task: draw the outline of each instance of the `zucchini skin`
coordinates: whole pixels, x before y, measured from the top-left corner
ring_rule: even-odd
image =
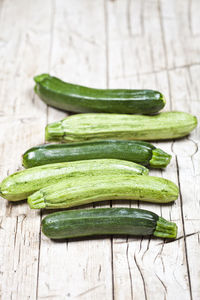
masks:
[[[104,235],[122,235],[143,236],[152,235],[163,238],[176,238],[177,232],[177,227],[175,223],[167,221],[154,213],[146,210],[131,208],[99,208],[97,209],[86,209],[72,210],[53,213],[46,216],[42,221],[42,232],[48,237],[53,239],[77,238]]]
[[[113,159],[120,159],[130,161],[141,164],[145,166],[149,166],[153,167],[158,168],[166,167],[169,163],[171,159],[171,156],[160,149],[156,149],[152,144],[146,142],[134,141],[106,140],[101,140],[103,141],[75,143],[57,144],[46,144],[31,148],[23,154],[23,164],[25,168],[33,167],[51,163],[56,163],[70,161],[108,158]]]
[[[46,186],[54,184],[63,179],[73,177],[77,178],[81,176],[91,176],[103,174],[112,174],[117,175],[121,174],[138,175],[148,174],[148,169],[143,166],[136,164],[132,162],[119,160],[115,159],[99,159],[95,160],[87,160],[71,162],[52,164],[45,165],[24,170],[15,173],[9,176],[3,180],[0,186],[0,195],[5,198],[12,201],[16,201],[26,199],[30,195],[36,191]]]
[[[34,90],[45,103],[49,105],[66,111],[79,112],[96,112],[119,113],[151,114],[160,111],[165,105],[165,98],[160,92],[152,90],[142,90],[120,89],[96,89],[78,85],[65,82],[55,77],[53,77],[48,74],[42,74],[34,77],[34,79],[36,84]]]
[[[188,135],[197,125],[197,118],[189,113],[179,112],[164,112],[153,116],[137,115],[111,114],[76,114],[54,123],[47,125],[45,131],[45,137],[47,141],[79,142],[88,140],[93,141],[105,139],[132,140],[159,140],[179,138]]]
[[[178,196],[178,189],[177,185],[170,181],[163,178],[143,175],[143,176],[118,175],[108,174],[105,176],[101,174],[101,175],[91,177],[87,176],[63,180],[54,185],[50,185],[29,196],[28,201],[30,208],[36,209],[47,208],[45,209],[68,208],[95,202],[110,200],[137,200],[158,203],[168,203],[176,200]]]

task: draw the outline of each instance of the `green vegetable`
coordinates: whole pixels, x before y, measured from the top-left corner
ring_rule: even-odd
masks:
[[[178,195],[178,187],[172,182],[166,179],[157,177],[147,176],[142,176],[118,175],[108,174],[105,176],[101,175],[92,177],[86,176],[77,178],[72,178],[67,180],[63,180],[56,184],[47,186],[28,197],[28,202],[31,208],[37,209],[44,208],[67,208],[86,204],[99,201],[123,199],[126,200],[136,200],[160,203],[164,203],[171,202],[177,199]]]
[[[121,175],[119,174],[139,175],[148,174],[148,169],[143,166],[127,161],[112,159],[99,159],[97,160],[86,160],[82,161],[51,164],[32,168],[20,171],[9,176],[3,180],[0,186],[0,192],[1,196],[7,199],[12,201],[23,200],[36,191],[46,186],[56,183],[62,179],[66,179],[72,177],[78,178],[79,176],[83,176],[87,175],[91,177],[95,175],[108,174]]]
[[[53,213],[46,216],[42,221],[42,232],[48,237],[54,239],[75,238],[102,235],[129,235],[142,236],[152,235],[163,238],[176,238],[177,234],[177,227],[175,223],[166,220],[154,213],[146,210],[130,208],[98,208],[100,209],[76,210],[72,210]]]
[[[59,140],[67,142],[72,142],[92,140],[112,139],[129,140],[157,140],[178,138],[189,134],[197,125],[197,118],[190,114],[182,112],[164,112],[153,116],[113,114],[76,114],[54,123],[47,125],[46,130],[46,140],[50,141],[53,140]]]
[[[68,111],[79,112],[97,112],[120,113],[128,113],[147,114],[156,113],[164,107],[165,103],[164,97],[160,92],[152,90],[148,90],[106,89],[95,89],[68,83],[61,80],[48,74],[42,74],[35,77],[34,79],[36,83],[35,87],[35,91],[44,102],[51,106]]]
[[[171,156],[163,151],[146,142],[134,141],[106,140],[91,142],[74,143],[60,144],[46,144],[31,148],[24,153],[23,158],[23,165],[27,168],[43,165],[45,164],[62,162],[95,159],[108,158],[112,158],[126,160],[135,162],[146,166],[147,165],[154,168],[162,168],[167,166],[171,160]]]

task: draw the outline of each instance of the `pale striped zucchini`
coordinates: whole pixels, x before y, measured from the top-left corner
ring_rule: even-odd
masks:
[[[152,116],[142,115],[107,114],[76,114],[54,123],[47,125],[45,135],[47,141],[53,141],[74,142],[92,140],[112,139],[127,140],[155,140],[172,139],[182,137],[190,133],[197,125],[197,118],[189,113],[179,112],[165,112]]]
[[[172,182],[164,178],[149,176],[142,176],[118,175],[108,174],[105,176],[101,175],[92,177],[86,176],[77,178],[77,177],[61,181],[56,184],[48,186],[36,192],[28,197],[28,202],[31,208],[67,208],[86,204],[99,201],[112,200],[137,200],[158,203],[165,203],[175,201],[178,196],[178,187]]]
[[[20,171],[9,176],[3,180],[0,186],[0,195],[5,198],[12,201],[23,200],[36,191],[42,188],[55,183],[63,179],[67,179],[71,177],[77,178],[80,176],[84,176],[86,175],[91,176],[104,174],[105,175],[110,174],[117,175],[124,174],[135,175],[135,174],[139,175],[148,174],[148,169],[143,166],[137,164],[132,162],[114,159],[98,159],[96,160],[87,160],[71,162],[52,164],[45,165],[24,170]]]

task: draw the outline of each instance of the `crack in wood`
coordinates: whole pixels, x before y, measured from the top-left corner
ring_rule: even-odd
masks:
[[[111,263],[112,277],[112,300],[115,300],[115,296],[114,281],[114,271],[113,256],[113,237],[111,240]]]
[[[187,268],[188,278],[189,287],[190,295],[191,300],[193,300],[193,297],[191,283],[190,271],[188,257],[187,245],[186,241],[185,224],[183,209],[183,202],[181,190],[180,181],[179,166],[177,156],[175,156],[176,164],[177,168],[177,172],[178,184],[180,196],[181,211],[181,215],[183,226],[183,236],[185,248],[185,255]]]
[[[142,280],[144,291],[145,300],[148,300],[147,295],[146,285],[144,277],[139,265],[137,261],[135,253],[134,254],[134,260],[137,268],[140,274]]]
[[[142,262],[144,260],[144,256],[145,256],[149,249],[151,238],[152,237],[149,237],[146,249],[143,254],[141,258]]]
[[[164,72],[169,72],[176,71],[181,69],[185,69],[193,67],[200,67],[200,63],[196,62],[198,63],[185,64],[183,65],[166,68],[162,68],[157,70],[154,70],[147,72],[136,73],[123,76],[116,76],[112,77],[112,80],[128,79],[137,78],[138,76],[138,80],[139,82],[140,76],[142,76],[155,75]]]
[[[194,143],[195,147],[195,152],[190,156],[192,157],[197,153],[199,149],[198,148],[198,143],[192,139],[191,135],[190,137],[187,138],[188,140]]]
[[[161,256],[161,252],[162,253],[165,242],[165,240],[164,239],[163,243],[156,244],[158,245],[162,245],[162,248],[161,246],[160,250],[155,257],[153,262],[155,263],[158,257]]]
[[[102,44],[97,42],[96,40],[92,39],[90,39],[84,36],[78,32],[71,29],[70,28],[70,33],[74,36],[81,39],[81,40],[90,44],[91,45],[93,45],[97,47],[102,47]]]
[[[127,15],[126,21],[127,19],[127,27],[130,37],[133,37],[131,22],[131,12],[130,14],[131,9],[131,5],[132,1],[130,0],[128,0],[127,2],[126,17]]]
[[[99,265],[98,274],[98,281],[100,281],[101,277],[100,278],[102,269],[101,265]]]
[[[40,265],[40,261],[41,245],[41,230],[40,228],[39,234],[39,238],[38,253],[38,259],[37,257],[38,262],[37,267],[37,276],[36,291],[36,300],[38,299],[39,289],[39,277]],[[42,216],[42,209],[40,212],[40,222],[41,224]]]
[[[14,242],[14,248],[15,250],[16,243],[16,239],[18,228],[18,215],[16,218],[16,224],[15,229],[16,227],[15,231]]]
[[[188,234],[184,235],[186,236],[183,235],[175,239],[171,240],[166,240],[164,243],[166,244],[173,243],[180,240],[190,237],[195,235],[199,235],[200,231],[192,233]],[[163,243],[159,243],[158,245],[163,245]]]
[[[138,254],[141,252],[142,246],[143,237],[142,237],[139,242],[139,249]]]
[[[81,293],[74,297],[76,298],[84,296],[89,293],[103,286],[105,284],[101,284],[99,285],[98,285],[85,291]]]
[[[2,225],[3,221],[3,217],[1,217],[0,222],[0,230],[5,230]],[[14,242],[14,244],[15,244],[15,243]]]
[[[166,299],[167,289],[166,285],[164,283],[159,276],[155,273],[156,278],[157,277],[164,289],[165,290],[164,299]]]
[[[25,218],[26,220],[26,216],[27,215],[23,214],[21,215],[22,219],[20,222],[21,228],[21,232],[23,232],[23,225]]]
[[[131,299],[133,299],[133,288],[132,279],[132,275],[130,266],[129,257],[129,243],[127,238],[127,242],[126,255],[127,263],[128,267],[128,271],[130,284],[131,295]]]
[[[68,248],[69,244],[68,240],[66,240],[66,250],[68,253]]]

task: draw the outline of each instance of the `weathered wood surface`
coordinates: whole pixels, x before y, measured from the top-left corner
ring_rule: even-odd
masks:
[[[65,113],[49,108],[34,95],[32,77],[36,74],[47,71],[69,81],[96,87],[107,87],[154,88],[160,90],[166,95],[167,103],[166,110],[181,110],[200,115],[200,89],[198,81],[200,74],[200,21],[199,16],[200,2],[196,0],[150,0],[117,0],[113,1],[93,0],[56,0],[48,1],[2,0],[0,4],[0,64],[1,68],[0,81],[0,180],[9,174],[21,168],[21,155],[28,147],[44,142],[44,127],[46,123],[64,117]],[[188,137],[177,141],[157,143],[173,155],[172,163],[165,171],[151,171],[152,174],[171,179],[180,186],[180,198],[175,204],[163,206],[148,204],[140,204],[127,202],[124,206],[140,207],[152,210],[178,223],[179,229],[178,240],[170,243],[156,239],[140,239],[136,238],[122,239],[97,239],[64,243],[50,241],[40,233],[40,224],[43,213],[31,211],[26,203],[12,204],[1,198],[0,205],[0,299],[96,299],[136,300],[147,299],[200,299],[200,240],[199,235],[200,217],[200,171],[199,130],[197,129]]]

